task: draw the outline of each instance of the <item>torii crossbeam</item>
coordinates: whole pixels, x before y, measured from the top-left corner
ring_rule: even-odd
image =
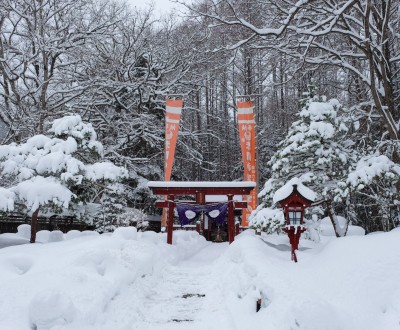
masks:
[[[251,192],[255,187],[257,183],[248,181],[242,182],[195,182],[153,181],[149,181],[148,186],[155,195],[168,195],[168,201],[158,201],[155,206],[162,208],[168,208],[167,237],[167,243],[172,244],[174,210],[176,202],[175,196],[190,195],[195,196],[196,200],[196,204],[206,204],[206,195],[226,195],[229,203],[228,210],[228,233],[229,243],[234,242],[235,230],[234,216],[233,195],[250,195]],[[247,202],[235,202],[236,206],[245,209],[247,206]]]

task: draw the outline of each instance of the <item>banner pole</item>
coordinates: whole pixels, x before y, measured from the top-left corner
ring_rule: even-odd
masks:
[[[164,181],[170,181],[171,179],[177,140],[179,131],[180,120],[183,106],[183,99],[173,99],[167,96],[166,102],[165,137],[165,152]],[[167,209],[164,208],[163,211],[161,223],[161,231],[164,231],[167,226]],[[166,196],[163,198],[166,199]]]
[[[256,182],[256,186],[250,194],[249,196],[243,196],[243,200],[248,201],[248,209],[243,209],[242,220],[242,226],[248,226],[248,218],[252,211],[257,207],[258,201],[257,195],[258,179],[258,173],[256,143],[256,130],[254,112],[254,105],[249,96],[240,96],[241,101],[237,101],[239,134],[244,171],[244,181],[252,181]]]

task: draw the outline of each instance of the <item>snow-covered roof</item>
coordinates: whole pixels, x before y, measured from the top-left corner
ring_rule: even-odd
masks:
[[[154,187],[161,188],[186,188],[190,187],[209,188],[248,188],[252,188],[256,187],[256,183],[251,181],[232,182],[230,181],[211,182],[207,181],[148,181],[148,187],[150,188]]]
[[[295,184],[297,187],[297,191],[305,198],[312,202],[316,200],[317,196],[315,192],[303,185],[301,181],[296,177],[289,180],[286,184],[276,191],[273,198],[273,202],[276,203],[285,199],[291,195],[294,189]]]

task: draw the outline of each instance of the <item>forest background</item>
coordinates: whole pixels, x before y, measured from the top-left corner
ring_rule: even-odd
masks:
[[[147,180],[163,180],[165,97],[178,93],[184,97],[184,106],[172,180],[211,181],[243,180],[243,173],[236,116],[237,96],[248,95],[254,100],[257,129],[259,176],[260,188],[278,172],[289,180],[297,173],[273,168],[270,160],[280,158],[282,144],[310,100],[325,102],[319,95],[337,99],[341,105],[335,110],[345,128],[342,134],[332,137],[350,156],[330,178],[339,188],[328,193],[335,211],[368,231],[389,230],[399,224],[399,162],[399,92],[400,88],[399,1],[360,0],[356,1],[247,1],[224,0],[218,1],[176,2],[185,14],[179,17],[176,12],[159,17],[152,6],[142,9],[112,1],[72,0],[5,0],[0,3],[0,144],[20,143],[37,134],[46,134],[53,120],[68,114],[79,114],[83,120],[92,124],[104,149],[104,158],[128,169],[129,175],[118,195],[123,204],[153,213],[154,198],[146,186]],[[319,156],[305,152],[289,163],[304,164],[304,158],[317,157],[303,172],[313,172]],[[97,203],[109,190],[100,188],[90,198]],[[5,178],[0,178],[2,186],[10,185]]]

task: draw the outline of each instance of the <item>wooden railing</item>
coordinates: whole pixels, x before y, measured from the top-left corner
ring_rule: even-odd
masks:
[[[44,230],[60,230],[65,233],[71,230],[92,230],[93,227],[73,217],[53,217],[48,218],[44,217],[38,217],[37,231]],[[21,215],[11,214],[12,215],[0,216],[0,233],[16,233],[19,225],[24,224],[30,224],[32,218]]]

